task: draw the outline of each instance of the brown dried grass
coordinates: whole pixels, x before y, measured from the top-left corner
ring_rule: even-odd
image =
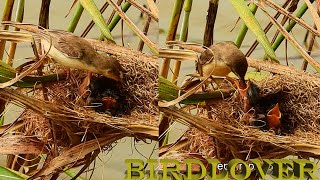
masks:
[[[159,109],[174,117],[179,121],[187,122],[191,127],[184,136],[189,141],[188,145],[179,150],[183,155],[187,152],[190,154],[199,154],[205,158],[216,158],[226,162],[234,158],[240,158],[245,160],[251,158],[282,158],[291,155],[297,155],[303,157],[309,157],[320,158],[320,144],[319,140],[320,136],[319,130],[320,126],[320,90],[319,77],[311,74],[303,73],[303,76],[294,76],[293,74],[271,75],[267,78],[259,82],[255,82],[261,90],[261,95],[266,96],[270,94],[275,94],[280,92],[281,96],[278,101],[281,105],[283,117],[285,118],[282,124],[282,135],[276,135],[274,131],[263,131],[252,126],[245,125],[243,121],[245,114],[243,111],[243,107],[236,94],[232,97],[227,99],[214,101],[210,107],[213,119],[207,119],[207,108],[198,108],[198,114],[192,115],[182,110],[174,109]]]
[[[118,140],[126,136],[133,137],[137,140],[141,140],[148,139],[157,140],[158,134],[158,109],[155,102],[157,90],[157,78],[158,72],[157,59],[135,51],[130,53],[142,56],[139,60],[129,54],[117,54],[117,57],[125,70],[124,82],[121,88],[121,92],[126,94],[127,101],[132,108],[129,114],[113,117],[110,115],[96,112],[89,107],[84,106],[79,89],[81,83],[86,75],[86,73],[80,70],[72,70],[70,78],[66,80],[44,85],[47,91],[48,101],[45,101],[42,89],[37,89],[32,94],[23,89],[12,90],[8,89],[0,89],[0,97],[4,99],[10,99],[15,103],[21,105],[22,104],[27,108],[18,120],[25,122],[25,125],[19,129],[19,135],[31,136],[35,138],[40,142],[44,144],[44,149],[49,150],[48,154],[47,162],[33,177],[47,176],[53,173],[61,171],[65,167],[71,167],[90,164],[96,156],[95,153],[104,150],[110,150]],[[54,69],[49,70],[47,73],[63,72],[65,69],[56,65]],[[0,132],[3,134],[13,130],[10,128]],[[17,150],[12,154],[19,154],[24,153]]]

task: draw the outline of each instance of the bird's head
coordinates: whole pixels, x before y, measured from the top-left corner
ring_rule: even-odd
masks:
[[[105,64],[101,64],[100,71],[101,71],[100,73],[106,77],[112,79],[116,81],[120,81],[120,83],[123,79],[123,75],[125,71],[120,64],[119,61],[114,58],[108,58]]]

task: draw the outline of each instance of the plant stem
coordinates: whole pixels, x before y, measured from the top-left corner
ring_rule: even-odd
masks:
[[[119,15],[120,14],[116,14],[113,18],[109,25],[108,26],[109,30],[110,28],[110,32],[112,32],[116,25],[117,25],[121,18]],[[123,5],[122,10],[125,14],[129,9],[131,6],[131,4],[127,2]],[[99,40],[103,40],[103,37],[102,34],[99,38]]]
[[[2,17],[2,21],[7,21],[11,20],[12,12],[14,4],[14,0],[7,0],[5,4]],[[0,58],[2,61],[4,53],[6,41],[5,40],[1,40],[3,41],[0,41]],[[8,28],[8,26],[4,26],[3,25],[2,30],[7,30]]]
[[[307,53],[310,55],[311,55],[311,51],[312,52],[315,41],[315,36],[316,35],[312,34],[311,35],[310,41],[308,45],[308,49]],[[308,65],[308,61],[307,61],[304,59],[301,69],[305,71],[306,71]],[[315,25],[314,24],[314,28],[317,29]]]
[[[92,28],[94,24],[95,24],[93,20],[91,20],[91,21],[84,31],[81,35],[81,37],[85,37],[89,32]],[[107,2],[102,6],[102,9],[101,7],[100,12],[101,14],[106,10],[109,5]]]
[[[146,36],[148,33],[148,32],[150,25],[151,21],[151,17],[147,17],[147,21],[146,19],[144,26],[143,32]],[[138,51],[142,51],[144,46],[144,43],[141,39],[137,48]]]
[[[118,15],[120,14],[116,14],[108,26],[108,27],[110,30],[111,31],[113,30],[120,20],[122,18]],[[127,2],[123,5],[122,10],[125,14],[129,9],[131,6],[131,4]]]
[[[180,35],[180,39],[178,40],[185,42],[187,41],[188,34],[189,22],[190,13],[192,8],[192,4],[193,0],[186,0],[184,7],[184,11],[185,11],[183,19],[182,24]],[[174,67],[173,70],[173,74],[171,80],[173,82],[176,84],[177,83],[176,81],[179,76],[181,65],[181,61],[175,61]]]
[[[211,46],[213,43],[214,31],[214,27],[216,19],[218,8],[219,0],[210,0],[209,2],[209,6],[208,10],[207,19],[204,36],[203,45],[207,47]]]
[[[184,0],[176,0],[174,6],[174,8],[172,14],[171,19],[167,36],[166,40],[169,41],[171,41],[175,40],[177,28],[178,28],[178,25],[181,14],[182,9],[184,2]],[[170,64],[170,59],[164,59],[164,61],[161,68],[160,73],[160,75],[166,78],[168,77],[168,75]]]
[[[74,32],[75,29],[80,19],[84,9],[82,5],[80,4],[82,3],[79,3],[75,12],[74,16],[73,16],[71,21],[67,29],[68,32]]]
[[[297,13],[296,16],[297,18],[301,18],[307,10],[308,8],[307,4],[304,3],[300,8]],[[273,44],[272,46],[273,50],[276,50],[280,45],[284,39],[285,37],[281,34]],[[292,29],[296,24],[296,22],[295,21],[291,21],[287,27],[285,28],[287,32],[290,32]],[[310,0],[310,1],[312,4],[314,0]]]
[[[89,12],[94,22],[97,24],[105,38],[111,42],[115,43],[114,42],[114,40],[112,36],[109,28],[108,27],[108,26],[99,10],[93,0],[79,0],[81,4],[87,12]]]
[[[235,40],[235,44],[239,47],[240,47],[243,41],[245,36],[246,36],[248,29],[248,28],[243,22],[243,24],[240,29],[239,33]],[[256,4],[252,3],[251,3],[249,7],[250,11],[254,14],[256,13],[257,9],[258,8]]]
[[[181,14],[184,2],[184,0],[176,0],[174,6],[171,18],[167,36],[166,40],[169,41],[175,40],[177,30]],[[168,117],[163,113],[160,113],[160,120],[159,131],[159,135],[164,135],[167,131],[170,125],[170,121]],[[168,75],[170,64],[170,59],[165,58],[160,71],[160,75],[167,79]],[[168,143],[169,133],[167,133],[163,139],[159,139],[159,146],[162,146],[167,144]]]
[[[39,25],[47,29],[49,28],[49,11],[51,0],[42,0],[41,8],[40,10],[39,21]]]
[[[15,22],[22,22],[24,13],[24,8],[25,0],[19,0],[18,2],[16,15]],[[13,61],[15,54],[17,43],[13,42],[11,42],[10,45],[8,58],[6,62],[8,65],[12,66],[13,62]],[[19,31],[19,29],[17,28],[15,28],[15,31]]]
[[[258,43],[258,42],[256,39],[255,41],[251,46],[247,52],[246,55],[246,57],[249,57],[255,49],[257,47]],[[264,28],[264,32],[266,33],[270,30],[273,25],[272,22],[268,22],[270,23]],[[291,1],[292,0],[288,0],[281,6],[284,8],[286,8],[289,4]],[[278,19],[281,14],[280,12],[277,12],[275,16],[273,17],[276,19]]]

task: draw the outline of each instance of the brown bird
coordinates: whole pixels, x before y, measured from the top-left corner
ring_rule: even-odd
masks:
[[[204,78],[210,75],[217,76],[226,76],[232,71],[239,79],[239,87],[242,89],[246,89],[246,84],[244,78],[248,68],[248,64],[245,56],[232,41],[226,41],[224,42],[220,42],[215,44],[211,46],[203,52],[201,54],[198,62],[197,63],[197,70]]]
[[[121,81],[123,77],[123,69],[120,64],[118,60],[113,57],[100,54],[96,51],[92,45],[86,40],[69,32],[61,30],[41,30],[36,26],[28,24],[9,22],[2,22],[6,25],[11,25],[21,29],[29,31],[35,33],[34,38],[40,38],[42,44],[45,52],[48,52],[48,54],[53,60],[62,65],[68,67],[78,69],[86,70],[94,73],[101,74],[108,78],[112,79],[116,81]]]
[[[48,36],[45,32],[41,33],[41,43],[43,46],[45,51],[58,63],[67,67],[79,69],[87,70],[94,73],[101,74],[108,78],[119,81],[123,78],[123,70],[118,60],[113,57],[104,55],[98,53],[89,42],[82,38],[71,33],[59,30],[48,30],[49,34]],[[52,42],[52,46],[50,46],[50,41]]]

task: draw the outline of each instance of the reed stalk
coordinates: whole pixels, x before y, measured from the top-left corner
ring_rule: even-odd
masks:
[[[149,16],[145,22],[143,30],[143,32],[146,36],[148,33],[148,31],[150,26],[151,20],[151,16],[150,18]],[[139,44],[137,48],[138,51],[142,51],[144,46],[144,42],[141,40],[140,39]]]
[[[73,16],[71,21],[67,29],[68,32],[74,32],[77,25],[78,24],[84,9],[82,5],[80,4],[82,3],[79,3],[75,11],[75,12],[74,16]]]
[[[112,33],[113,30],[119,22],[121,18],[119,15],[120,14],[116,14],[112,19],[113,20],[109,23],[108,27]],[[126,13],[129,9],[131,6],[131,4],[127,2],[125,3],[124,4],[121,9],[122,9],[122,12]],[[99,40],[103,40],[103,38],[102,33],[99,38]]]
[[[306,3],[304,3],[300,8],[296,14],[296,15],[297,18],[301,18],[304,14],[307,11],[308,7]],[[272,47],[274,51],[277,50],[277,49],[285,38],[282,34],[281,34],[273,44]],[[295,21],[291,21],[286,27],[286,31],[290,33],[293,28],[297,23]],[[314,0],[310,0],[310,1],[312,4]]]
[[[114,40],[112,36],[109,28],[108,27],[108,26],[99,10],[93,0],[80,0],[81,5],[89,12],[94,22],[97,24],[105,38],[111,42],[114,42]]]
[[[95,24],[93,20],[92,19],[84,31],[81,35],[81,37],[85,37],[89,32],[92,28],[94,24]],[[100,12],[101,14],[106,10],[109,5],[107,2],[101,7]]]
[[[307,52],[310,56],[313,49],[315,41],[315,35],[313,34],[311,34],[310,42],[309,43],[307,48],[308,48]],[[301,69],[305,71],[306,71],[308,64],[308,60],[307,62],[304,58]],[[316,28],[315,24],[314,27],[315,28]]]
[[[184,0],[176,0],[174,6],[171,18],[170,23],[166,40],[168,41],[172,41],[175,40],[177,30],[179,21],[181,14],[184,2]],[[166,78],[168,77],[168,74],[170,66],[170,59],[164,59],[160,72],[160,75]]]
[[[183,18],[179,41],[187,42],[188,33],[189,23],[189,19],[192,7],[192,4],[193,0],[186,0],[184,7],[184,16]],[[176,80],[178,79],[180,71],[181,65],[181,61],[175,61],[175,63],[173,69],[173,74],[170,80],[176,84],[177,83]]]
[[[204,36],[203,43],[204,46],[208,47],[212,45],[213,44],[214,30],[215,23],[217,15],[219,0],[210,0],[209,2],[209,6],[208,10],[207,19]]]
[[[248,28],[244,23],[241,27],[239,32],[235,40],[235,44],[236,44],[238,48],[242,46],[241,45],[248,31]],[[258,7],[257,6],[257,5],[253,3],[252,2],[249,6],[250,11],[255,15],[256,12]]]
[[[249,57],[255,49],[257,47],[258,43],[258,42],[256,39],[255,41],[251,46],[247,52],[246,55],[246,57]],[[273,25],[272,22],[269,22],[267,26],[264,28],[264,32],[266,33],[270,30]],[[282,8],[286,8],[289,4],[291,1],[292,0],[287,0],[282,6]],[[274,17],[276,19],[278,19],[280,17],[281,13],[279,12],[278,11]]]
[[[14,0],[7,0],[5,4],[2,16],[2,21],[9,21],[11,20],[12,12],[14,4]],[[3,58],[3,57],[5,50],[5,46],[6,42],[7,41],[4,40],[0,41],[0,60],[4,59]],[[8,28],[8,26],[4,26],[3,25],[2,30],[7,30]]]
[[[24,9],[25,0],[19,0],[17,6],[16,16],[15,21],[18,22],[22,22],[23,19]],[[13,42],[11,42],[10,45],[9,49],[9,53],[6,63],[11,66],[13,65],[13,60],[15,55],[17,43]],[[19,29],[17,28],[15,28],[15,31],[19,31]]]

